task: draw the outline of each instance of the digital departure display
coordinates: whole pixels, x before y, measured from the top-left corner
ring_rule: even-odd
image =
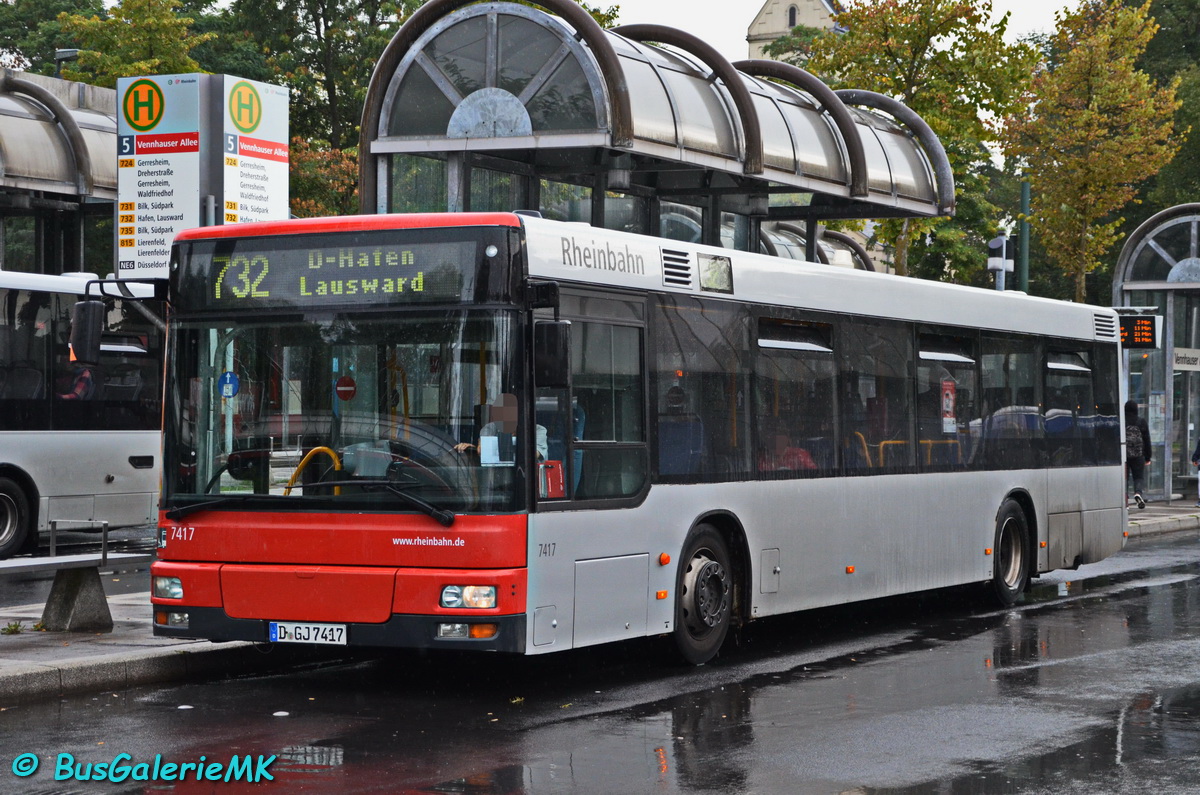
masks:
[[[1153,349],[1159,347],[1159,336],[1158,336],[1160,316],[1154,315],[1120,315],[1119,320],[1122,346],[1127,349]]]
[[[183,244],[176,294],[185,306],[196,309],[299,307],[387,304],[420,304],[474,300],[478,280],[494,281],[492,270],[504,270],[494,256],[480,262],[480,240],[470,239],[447,240],[445,232],[436,235],[406,233],[407,241],[394,242],[398,234],[389,232],[313,234],[279,237],[199,240]]]

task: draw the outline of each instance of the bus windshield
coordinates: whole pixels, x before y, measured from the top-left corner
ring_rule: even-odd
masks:
[[[164,477],[165,507],[177,511],[221,504],[224,496],[242,508],[465,512],[518,510],[523,504],[525,460],[536,446],[526,443],[522,394],[513,363],[518,315],[513,311],[491,309],[350,314],[289,315],[252,321],[180,321],[171,340],[173,361],[165,424],[169,459],[177,463]]]

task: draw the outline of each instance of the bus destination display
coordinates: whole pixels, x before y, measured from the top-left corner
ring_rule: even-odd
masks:
[[[240,240],[233,246],[216,243],[209,255],[196,251],[192,264],[208,274],[207,306],[315,306],[364,302],[419,303],[460,299],[464,286],[464,275],[475,272],[476,243],[469,241],[406,244],[370,243],[343,245],[306,246],[303,236],[287,244],[268,247],[255,240]]]
[[[1122,346],[1127,349],[1154,349],[1159,347],[1158,340],[1158,335],[1160,316],[1156,315],[1120,315],[1119,320]]]

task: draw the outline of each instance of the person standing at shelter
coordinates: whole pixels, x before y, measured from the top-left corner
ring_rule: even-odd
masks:
[[[1126,461],[1127,471],[1133,482],[1133,498],[1139,509],[1145,509],[1145,502],[1141,493],[1144,487],[1146,466],[1151,462],[1150,436],[1146,420],[1138,415],[1138,403],[1134,400],[1130,400],[1125,403],[1124,410],[1126,429]]]

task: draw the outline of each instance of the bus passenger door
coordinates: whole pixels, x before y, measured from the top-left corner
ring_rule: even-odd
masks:
[[[546,454],[538,467],[537,506],[529,521],[530,605],[533,612],[531,647],[547,649],[564,644],[583,646],[647,634],[650,558],[644,535],[628,522],[617,521],[610,509],[633,507],[643,496],[648,485],[643,316],[643,303],[598,296],[581,297],[563,294],[559,317],[570,322],[568,385],[535,386],[534,420]]]

